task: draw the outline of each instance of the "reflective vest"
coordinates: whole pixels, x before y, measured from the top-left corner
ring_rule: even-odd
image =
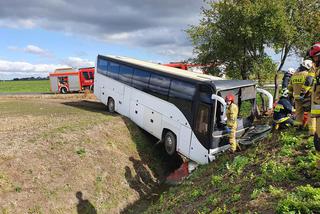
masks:
[[[236,104],[232,103],[227,107],[226,117],[227,115],[227,126],[230,128],[236,127],[237,125],[238,110],[238,106]]]
[[[297,99],[299,99],[302,92],[309,72],[307,71],[299,71],[301,72],[297,72],[292,75],[288,89],[292,93],[294,98]]]
[[[313,85],[312,96],[311,113],[313,117],[319,117],[320,115],[320,68],[318,67],[315,72],[316,77]]]

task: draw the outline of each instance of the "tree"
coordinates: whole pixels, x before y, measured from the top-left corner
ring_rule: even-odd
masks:
[[[262,59],[262,60],[254,62],[252,72],[250,76],[250,79],[253,79],[258,80],[258,84],[259,86],[263,86],[266,82],[271,82],[276,72],[277,68],[276,64],[274,63],[270,57],[266,57]]]
[[[284,10],[287,17],[286,26],[285,30],[280,34],[276,34],[273,43],[272,41],[272,46],[277,53],[281,53],[281,57],[279,65],[274,79],[275,85],[275,92],[274,97],[278,97],[278,77],[279,71],[281,71],[285,62],[287,58],[290,54],[295,54],[301,57],[305,57],[306,51],[310,48],[311,44],[315,42],[320,40],[320,5],[319,1],[313,0],[281,0],[284,4]]]
[[[200,21],[199,25],[190,27],[187,31],[194,45],[194,51],[197,55],[196,62],[203,64],[224,64],[226,67],[227,75],[233,78],[237,78],[248,79],[253,70],[254,66],[257,62],[263,62],[268,57],[265,51],[266,46],[272,42],[275,31],[283,28],[284,23],[277,17],[285,17],[281,5],[275,3],[269,0],[226,0],[217,2],[208,2],[209,9],[202,8],[203,17]]]
[[[288,55],[294,53],[302,54],[311,45],[311,41],[316,41],[319,37],[319,8],[319,2],[316,0],[225,0],[216,2],[207,2],[208,8],[203,8],[202,13],[203,17],[200,21],[199,25],[191,26],[187,31],[194,46],[194,51],[197,55],[195,62],[207,65],[225,64],[227,75],[233,78],[238,78],[247,79],[253,76],[253,72],[257,70],[259,63],[263,63],[268,61],[268,57],[265,51],[267,47],[274,49],[278,53],[282,53],[281,61],[277,70],[281,70]],[[209,72],[213,69],[208,67]],[[263,65],[259,67],[266,68]]]

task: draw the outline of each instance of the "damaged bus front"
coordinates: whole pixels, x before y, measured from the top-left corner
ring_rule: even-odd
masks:
[[[208,149],[210,162],[214,159],[216,153],[226,150],[230,147],[229,142],[229,135],[226,130],[226,104],[224,100],[225,96],[229,94],[234,95],[235,99],[234,103],[238,106],[239,110],[236,135],[237,141],[240,145],[246,145],[254,143],[264,138],[271,129],[270,125],[256,125],[255,120],[258,113],[256,98],[258,93],[261,93],[267,96],[269,100],[269,104],[268,109],[272,108],[272,96],[265,90],[256,88],[255,82],[247,80],[216,80],[212,82],[213,92],[210,97],[208,91],[200,96],[201,102],[211,108],[211,115],[207,115],[211,120],[211,133],[206,137],[210,138],[205,142],[209,142],[209,145],[203,145]]]

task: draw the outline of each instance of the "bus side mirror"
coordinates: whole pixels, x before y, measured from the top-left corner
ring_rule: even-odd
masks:
[[[255,89],[258,91],[256,92],[266,96],[268,100],[268,104],[267,106],[263,106],[264,108],[266,107],[266,110],[269,111],[273,109],[273,97],[270,92],[269,92],[266,90],[259,88]]]

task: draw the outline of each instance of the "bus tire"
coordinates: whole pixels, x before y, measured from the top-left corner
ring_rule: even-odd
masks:
[[[114,99],[110,97],[108,100],[107,107],[108,107],[108,111],[111,113],[114,113],[115,111],[115,104]]]
[[[91,85],[89,88],[89,90],[93,92],[94,90],[94,85]]]
[[[62,94],[66,94],[68,91],[66,87],[61,87],[60,90],[61,95]]]
[[[166,153],[171,156],[171,155],[175,154],[176,150],[176,138],[174,134],[170,131],[166,132],[166,133],[164,137],[164,145]]]

